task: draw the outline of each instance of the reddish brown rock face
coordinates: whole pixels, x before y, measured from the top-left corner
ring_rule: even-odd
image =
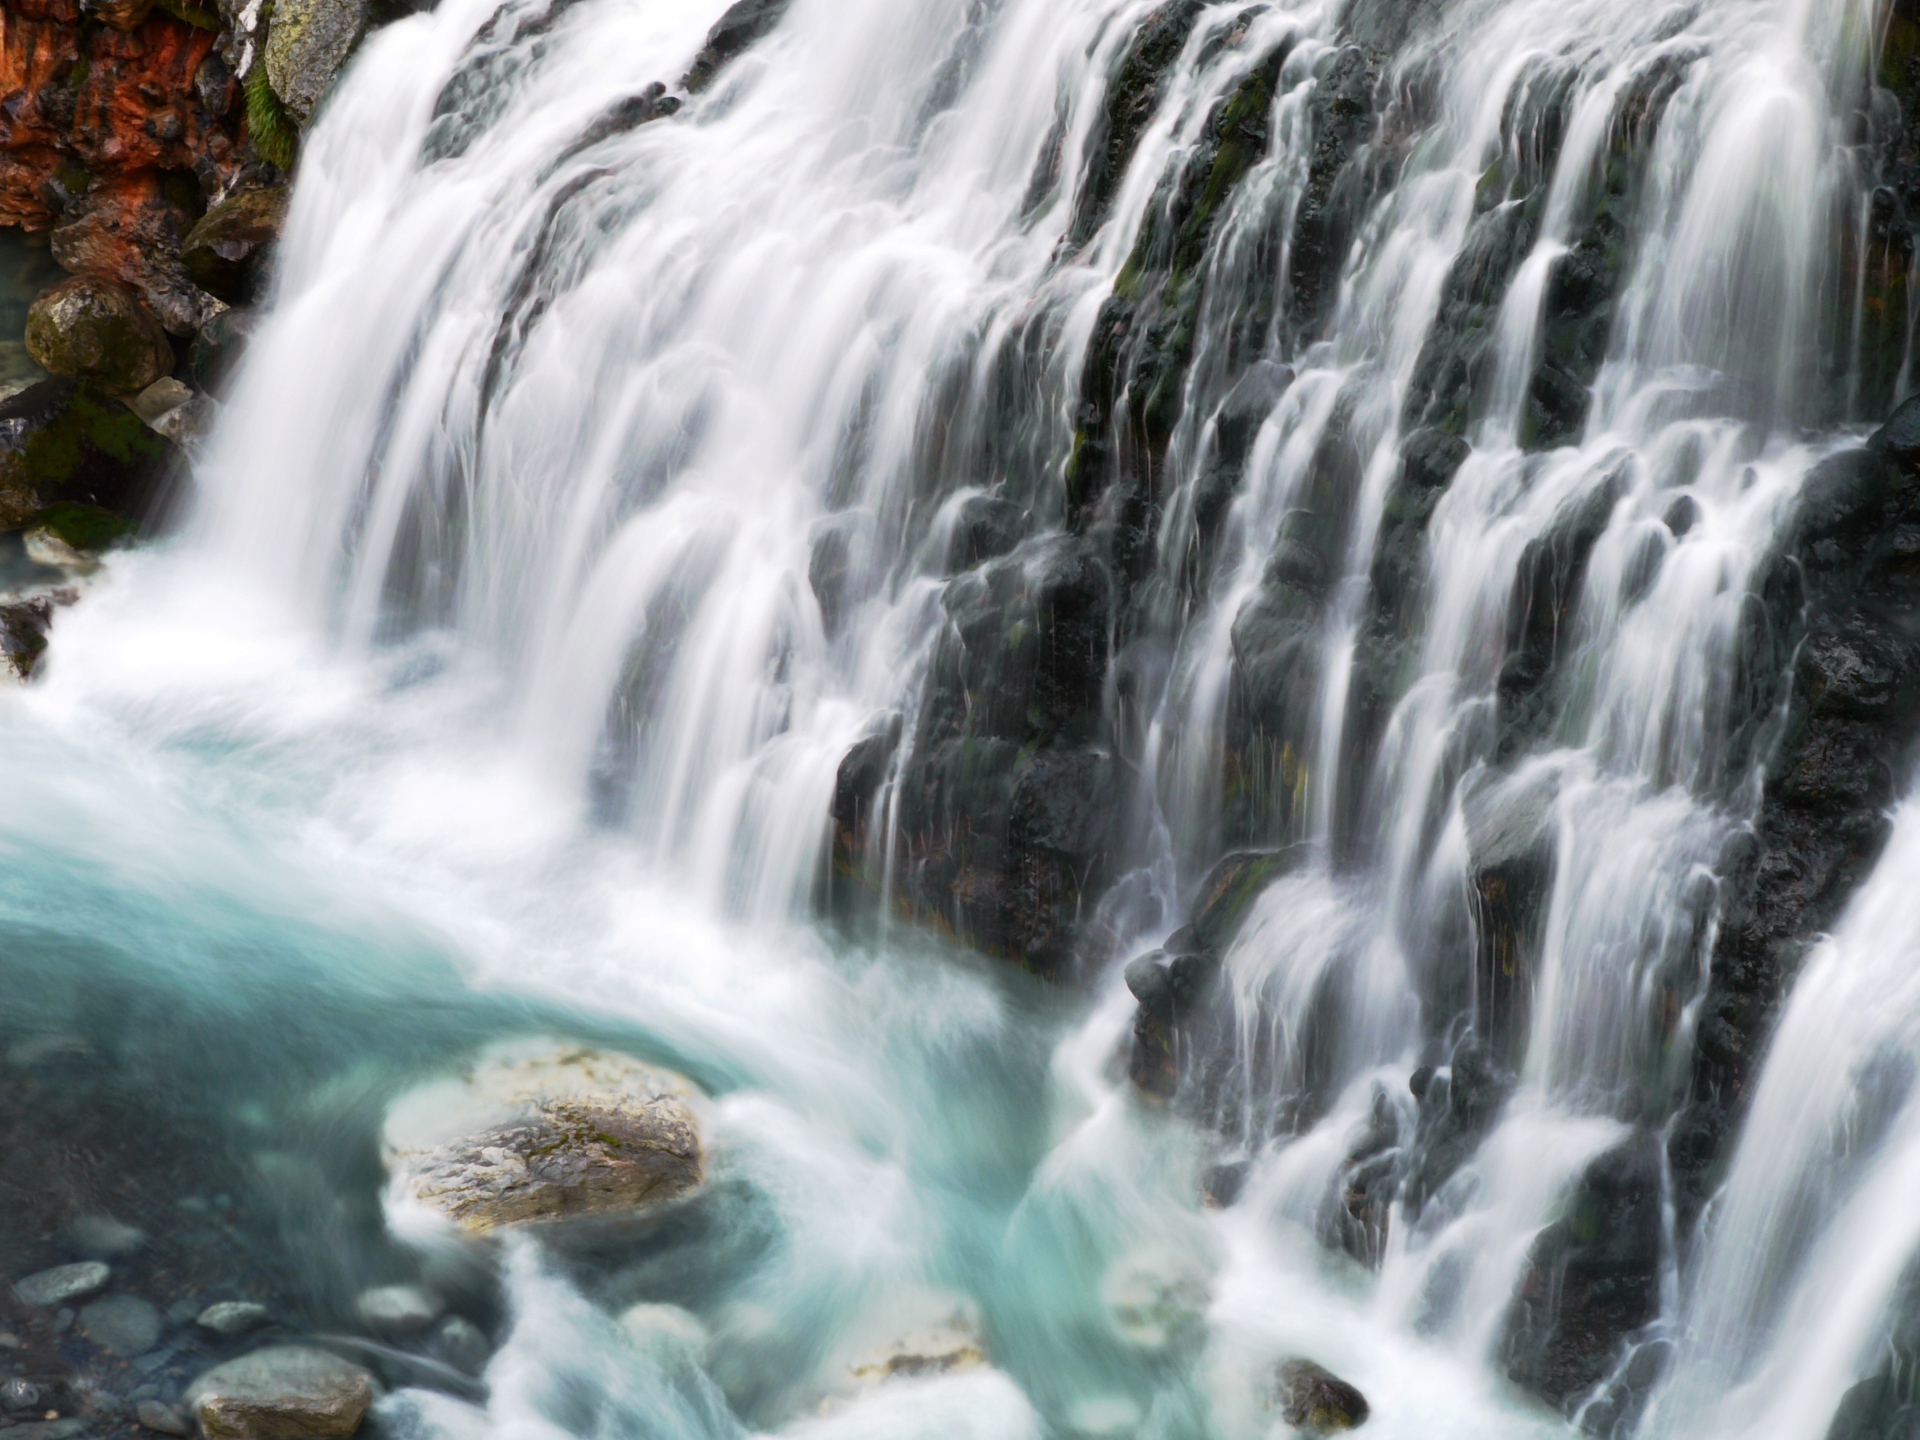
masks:
[[[136,289],[171,328],[182,334],[197,322],[197,300],[173,256],[211,193],[222,193],[237,173],[242,157],[240,106],[233,104],[233,85],[218,61],[208,64],[217,36],[164,13],[124,2],[83,27],[76,0],[0,0],[0,224],[39,230],[57,226],[55,255],[68,269],[108,275]]]
[[[52,233],[52,255],[62,266],[74,274],[108,276],[138,293],[172,334],[190,334],[206,317],[207,305],[184,273],[179,255],[182,238],[192,226],[198,191],[184,178],[146,168],[96,181],[85,194],[69,203]]]

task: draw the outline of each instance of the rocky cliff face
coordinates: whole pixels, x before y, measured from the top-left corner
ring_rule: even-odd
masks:
[[[841,908],[879,902],[1051,976],[1070,976],[1113,958],[1114,935],[1142,917],[1123,871],[1138,855],[1144,708],[1165,683],[1169,644],[1219,574],[1226,513],[1243,488],[1260,425],[1297,379],[1274,359],[1328,337],[1350,248],[1432,114],[1432,86],[1392,61],[1428,17],[1423,5],[1357,4],[1335,44],[1296,53],[1291,41],[1257,57],[1169,165],[1121,275],[1099,311],[1064,445],[1065,513],[1043,513],[1030,459],[974,456],[974,470],[1008,477],[994,495],[970,501],[957,530],[936,655],[917,712],[893,719],[846,757],[834,800],[834,891]],[[1536,1238],[1500,1344],[1511,1378],[1602,1428],[1631,1415],[1661,1367],[1660,1277],[1719,1178],[1754,1067],[1798,960],[1877,858],[1920,731],[1920,514],[1912,511],[1920,422],[1905,410],[1867,446],[1839,452],[1815,470],[1775,551],[1753,572],[1726,685],[1707,726],[1718,769],[1696,782],[1711,803],[1750,817],[1712,873],[1682,897],[1674,945],[1707,978],[1704,992],[1672,986],[1659,1024],[1661,1054],[1687,1057],[1627,1106],[1629,1135],[1576,1176],[1566,1217]],[[1222,980],[1223,958],[1257,894],[1297,869],[1313,777],[1301,745],[1324,693],[1325,639],[1368,462],[1366,418],[1335,405],[1257,590],[1234,618],[1220,793],[1182,897],[1190,922],[1126,970],[1138,1007],[1127,1064],[1142,1096],[1186,1111],[1242,1154],[1324,1115],[1309,1054],[1304,1089],[1264,1104],[1245,997]],[[1466,461],[1494,384],[1501,307],[1538,240],[1571,111],[1567,85],[1518,86],[1408,387],[1354,644],[1333,838],[1335,871],[1368,863],[1380,810],[1368,784],[1425,628],[1431,525]],[[1428,1058],[1407,1095],[1383,1095],[1352,1144],[1322,1229],[1329,1243],[1374,1264],[1396,1203],[1411,1225],[1495,1126],[1522,1061],[1554,873],[1545,799],[1533,815],[1509,799],[1463,810],[1469,888],[1456,925],[1417,939],[1425,955],[1468,955],[1419,975]],[[1842,216],[1812,415],[1826,425],[1882,419],[1908,388],[1909,280],[1920,197],[1920,11],[1900,0],[1857,120],[1865,158],[1883,177],[1864,216]],[[1615,94],[1595,184],[1542,283],[1543,337],[1522,384],[1515,440],[1536,457],[1580,439],[1644,229],[1660,128],[1687,73],[1679,55],[1644,70]],[[1496,693],[1478,734],[1456,740],[1502,786],[1549,745],[1572,685],[1574,620],[1585,578],[1624,489],[1614,484],[1565,507],[1516,564]],[[1245,44],[1250,18],[1173,0],[1146,13],[1112,63],[1103,118],[1079,155],[1056,155],[1034,180],[1036,205],[1073,165],[1084,182],[1069,245],[1092,237],[1186,48]],[[1266,207],[1248,178],[1275,149],[1276,93],[1296,96],[1288,154],[1305,168],[1295,204]],[[1661,518],[1667,547],[1699,521],[1682,497]],[[1050,337],[1029,335],[1003,368],[1014,377]],[[1670,1197],[1681,1220],[1676,1243],[1662,1215]]]

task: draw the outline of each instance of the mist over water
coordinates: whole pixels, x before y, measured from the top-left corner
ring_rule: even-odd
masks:
[[[503,1337],[480,1398],[403,1385],[380,1402],[376,1424],[408,1439],[1222,1437],[1288,1433],[1265,1392],[1276,1361],[1305,1356],[1360,1387],[1381,1439],[1589,1434],[1821,1439],[1848,1391],[1909,1351],[1912,1221],[1916,812],[1793,984],[1711,1205],[1685,1209],[1667,1147],[1688,1098],[1730,850],[1752,830],[1786,704],[1750,659],[1807,480],[1906,395],[1840,258],[1874,183],[1859,124],[1883,26],[1868,0],[1183,4],[1176,0],[800,0],[706,89],[661,108],[725,7],[716,0],[444,0],[369,37],[306,141],[268,320],[249,350],[175,536],[113,560],[59,626],[43,680],[0,703],[0,899],[10,1035],[79,1036],[237,1156],[284,1267],[322,1313],[400,1264],[371,1141],[393,1096],[505,1035],[566,1033],[674,1067],[705,1092],[713,1173],[700,1203],[617,1253],[506,1246],[499,1285],[428,1245],[438,1283],[494,1297]],[[1100,863],[1058,984],[969,949],[965,905],[927,902],[928,840],[909,818],[940,743],[989,735],[996,686],[954,682],[950,659],[980,596],[1053,584],[1102,545],[1092,718],[1071,742],[1114,778]],[[1178,944],[1215,862],[1245,850],[1280,857],[1218,957],[1227,1002],[1207,1052],[1179,1037],[1177,1104],[1133,1084],[1127,960]],[[1599,1175],[1629,1175],[1640,1279],[1619,1344],[1554,1371],[1537,1358],[1541,1236],[1579,1235]],[[962,1313],[992,1365],[858,1391],[852,1361]],[[842,761],[884,738],[852,907],[835,888]],[[1162,46],[1119,151],[1111,90],[1141,65],[1143,34]],[[616,1321],[639,1302],[682,1307],[706,1336]]]

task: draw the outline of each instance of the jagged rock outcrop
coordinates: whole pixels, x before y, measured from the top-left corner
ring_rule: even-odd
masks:
[[[1759,814],[1725,866],[1710,982],[1697,1027],[1692,1102],[1675,1125],[1670,1147],[1681,1219],[1690,1221],[1716,1186],[1744,1100],[1782,998],[1812,940],[1836,923],[1843,905],[1878,858],[1889,832],[1888,813],[1909,773],[1912,744],[1920,733],[1920,404],[1909,400],[1865,448],[1842,451],[1821,464],[1805,481],[1793,528],[1760,580],[1749,667],[1756,677],[1787,676],[1783,723],[1768,757]],[[1763,711],[1779,691],[1763,688],[1749,706]]]

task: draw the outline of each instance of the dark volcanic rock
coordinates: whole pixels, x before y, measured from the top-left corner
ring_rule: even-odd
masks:
[[[1295,1359],[1282,1362],[1275,1370],[1271,1386],[1272,1399],[1287,1423],[1306,1435],[1322,1435],[1351,1430],[1365,1423],[1371,1413],[1369,1404],[1358,1389],[1311,1361]]]
[[[1612,1370],[1621,1339],[1659,1316],[1660,1269],[1663,1259],[1662,1180],[1658,1137],[1644,1133],[1599,1157],[1588,1168],[1568,1201],[1566,1214],[1535,1238],[1521,1284],[1508,1316],[1502,1352],[1511,1379],[1562,1406],[1591,1390]]]
[[[179,250],[184,271],[198,286],[230,304],[247,304],[256,297],[262,259],[284,224],[288,195],[285,188],[243,190],[209,209],[187,234]]]
[[[1905,409],[1866,448],[1839,452],[1808,475],[1791,533],[1761,575],[1743,661],[1754,735],[1772,734],[1759,813],[1726,862],[1708,992],[1700,1008],[1691,1103],[1674,1124],[1669,1145],[1683,1232],[1715,1186],[1777,1008],[1811,941],[1835,923],[1848,897],[1879,857],[1920,722],[1920,468],[1904,455],[1914,412]]]
[[[704,45],[681,84],[688,91],[697,93],[708,87],[722,68],[772,31],[784,16],[790,0],[737,0],[711,29]]]

